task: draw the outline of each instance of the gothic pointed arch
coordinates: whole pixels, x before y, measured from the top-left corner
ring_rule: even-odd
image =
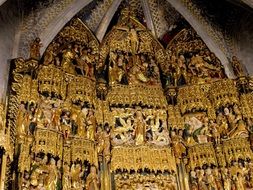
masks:
[[[219,61],[195,32],[183,25],[183,30],[178,30],[166,49],[154,38],[148,29],[137,21],[128,9],[123,9],[120,21],[111,28],[101,44],[81,20],[74,19],[61,29],[41,57],[40,53],[41,43],[38,37],[30,45],[30,55],[29,59],[21,58],[14,59],[10,71],[10,91],[7,108],[7,117],[4,112],[5,106],[0,105],[0,155],[1,177],[6,177],[8,185],[5,189],[41,189],[84,190],[99,189],[105,190],[140,189],[164,189],[168,190],[195,189],[219,189],[231,187],[242,189],[252,187],[252,144],[253,110],[251,106],[253,101],[252,79],[245,75],[239,61],[235,57],[232,64],[237,74],[237,79],[227,79]],[[6,176],[2,175],[5,168]],[[10,159],[4,154],[5,150]]]
[[[99,42],[93,34],[83,22],[79,19],[73,19],[70,23],[63,28],[49,45],[46,50],[41,60],[41,65],[38,71],[38,79],[44,81],[50,80],[49,77],[54,78],[54,80],[60,80],[51,83],[59,85],[55,88],[52,85],[52,89],[56,90],[58,92],[52,91],[51,93],[58,95],[63,98],[63,97],[71,100],[72,101],[77,101],[81,100],[90,104],[89,105],[94,105],[95,89],[95,66],[98,61],[99,55]],[[39,82],[39,90],[42,92],[48,92],[49,89],[44,89],[43,82]],[[67,91],[62,90],[62,86],[69,86]],[[80,87],[80,83],[86,84],[86,87]],[[88,94],[88,96],[83,96],[84,94]],[[56,75],[60,77],[55,78]],[[88,92],[86,91],[88,88]]]
[[[102,70],[106,73],[109,86],[113,88],[108,94],[108,98],[111,105],[115,103],[120,103],[124,105],[136,105],[141,104],[145,105],[149,104],[155,107],[166,107],[166,102],[165,97],[161,99],[157,97],[162,94],[162,87],[160,77],[160,70],[166,70],[166,59],[163,46],[155,39],[147,28],[135,19],[126,8],[122,13],[120,20],[105,37],[100,46],[100,62],[101,60],[100,70]],[[138,93],[149,92],[143,89],[148,87],[151,93],[147,93],[147,99],[140,99]],[[125,96],[128,92],[129,91],[130,95],[129,97]],[[130,91],[136,92],[136,94],[130,93]]]
[[[215,55],[213,52],[211,52],[207,46],[196,32],[191,28],[184,28],[170,41],[166,48],[166,52],[170,73],[167,73],[168,79],[168,85],[177,86],[183,85],[198,84],[209,82],[221,79],[226,78],[225,70],[219,59]]]
[[[110,31],[105,37],[100,46],[101,56],[103,63],[110,53],[110,52],[121,51],[126,53],[132,56],[139,54],[149,54],[153,56],[158,66],[163,69],[165,66],[165,61],[164,48],[160,43],[144,25],[142,24],[127,10],[123,11],[121,17],[119,21]]]

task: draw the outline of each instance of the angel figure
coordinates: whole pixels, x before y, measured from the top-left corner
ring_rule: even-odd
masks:
[[[154,136],[153,134],[153,139],[152,143],[155,144],[159,146],[164,146],[169,145],[170,141],[169,134],[167,130],[162,128],[159,131],[155,132]]]
[[[119,117],[119,121],[122,126],[120,127],[115,128],[114,132],[121,133],[133,130],[132,121],[132,117],[128,117],[126,121],[124,119],[120,118]]]

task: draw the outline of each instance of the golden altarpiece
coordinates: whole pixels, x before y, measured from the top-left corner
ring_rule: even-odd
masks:
[[[113,189],[118,190],[188,190],[192,189],[205,190],[253,189],[252,134],[253,128],[253,99],[251,78],[244,75],[242,68],[235,56],[231,62],[237,79],[228,79],[219,60],[207,47],[196,33],[191,29],[184,29],[175,36],[165,49],[151,34],[148,30],[126,11],[123,11],[118,23],[111,29],[100,44],[89,29],[78,19],[71,20],[58,34],[41,57],[39,52],[41,44],[38,38],[30,45],[30,59],[16,58],[11,66],[9,99],[6,104],[1,105],[0,125],[1,133],[1,181],[5,183],[5,189],[35,190],[108,190]]]

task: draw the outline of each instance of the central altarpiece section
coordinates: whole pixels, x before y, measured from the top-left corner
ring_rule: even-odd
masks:
[[[13,147],[13,162],[7,163],[8,187],[25,190],[83,190],[108,190],[113,189],[120,190],[151,189],[156,190],[213,189],[238,189],[252,188],[253,180],[252,154],[249,138],[252,127],[253,109],[249,106],[253,98],[246,83],[248,79],[244,76],[237,60],[233,61],[238,80],[227,79],[219,59],[211,52],[192,29],[184,29],[174,37],[166,49],[154,38],[148,30],[126,11],[123,11],[120,20],[108,33],[100,44],[89,29],[79,19],[74,19],[63,28],[47,48],[43,56],[39,55],[40,39],[35,39],[30,48],[30,59],[19,58],[15,60],[12,69],[11,91],[9,97],[7,124],[11,135],[10,143]]]

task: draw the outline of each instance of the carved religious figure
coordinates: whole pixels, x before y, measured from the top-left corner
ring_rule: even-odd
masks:
[[[48,166],[49,167],[48,170],[48,174],[45,180],[45,185],[46,189],[54,190],[58,190],[57,189],[58,173],[56,163],[53,157],[52,159],[51,157],[50,162]]]
[[[82,186],[82,178],[83,174],[81,165],[79,164],[72,164],[70,171],[71,181],[71,187],[77,190],[81,190]]]
[[[77,119],[78,131],[78,135],[81,137],[86,137],[86,133],[87,121],[86,123],[88,113],[88,109],[86,108],[82,108],[78,115]]]
[[[86,186],[85,184],[86,188],[84,189],[89,190],[99,190],[99,179],[97,173],[96,168],[95,166],[91,166],[89,175],[87,176],[86,181]]]
[[[19,108],[17,116],[17,134],[22,136],[27,134],[28,130],[29,122],[29,116],[26,109],[24,104],[22,102],[19,107]]]
[[[67,73],[74,74],[76,73],[75,70],[73,63],[74,57],[75,59],[75,54],[72,49],[72,46],[70,45],[68,45],[68,47],[62,51],[62,58],[61,65],[63,70]]]
[[[140,145],[144,143],[146,139],[146,123],[143,117],[143,115],[141,111],[139,110],[137,110],[135,114],[136,114],[134,121],[134,124],[133,125],[135,129],[135,143],[136,145]]]
[[[130,27],[116,27],[116,29],[126,31],[128,35],[127,34],[127,38],[126,41],[128,42],[129,52],[130,52],[134,55],[138,53],[140,41],[138,35],[138,33],[139,31],[143,31],[144,30],[131,25]]]
[[[35,38],[35,39],[30,45],[30,58],[32,58],[38,60],[40,59],[40,49],[42,46],[42,44],[40,38]]]
[[[111,50],[110,54],[110,58],[109,73],[109,78],[110,84],[114,84],[121,83],[124,75],[125,73],[125,62],[124,57],[121,52],[120,54],[118,51],[119,55],[117,55],[117,52],[112,52]]]
[[[87,139],[94,141],[95,140],[96,124],[97,126],[96,118],[94,114],[94,111],[93,110],[89,110],[88,113],[86,120],[87,122]]]
[[[70,168],[69,166],[66,162],[63,166],[63,177],[62,182],[63,190],[69,190],[71,187],[71,183]]]
[[[244,72],[241,64],[236,56],[233,56],[232,59],[231,63],[235,74],[237,77],[240,77],[244,75]]]

